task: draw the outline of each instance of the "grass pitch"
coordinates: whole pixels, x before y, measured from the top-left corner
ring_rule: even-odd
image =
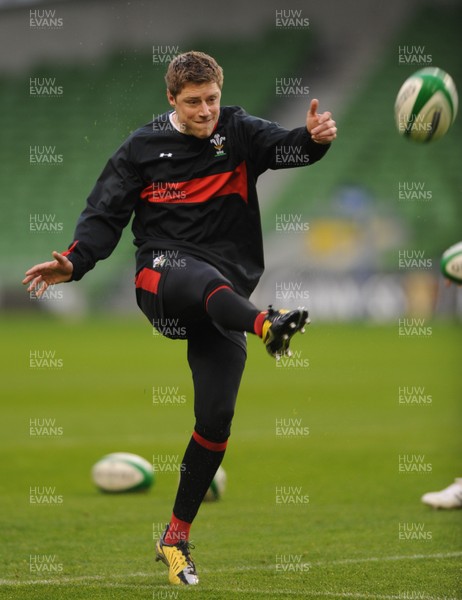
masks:
[[[293,340],[294,357],[278,366],[265,354],[260,341],[249,335],[249,356],[224,465],[229,485],[222,501],[203,505],[192,530],[193,554],[201,581],[197,588],[176,588],[167,584],[167,569],[154,561],[154,540],[170,515],[178,475],[176,470],[192,430],[193,397],[184,344],[155,337],[144,317],[97,318],[79,321],[17,316],[2,319],[2,431],[1,525],[2,530],[0,598],[89,599],[152,599],[192,597],[202,600],[325,598],[424,599],[462,598],[460,566],[462,555],[460,511],[432,511],[419,502],[423,492],[441,489],[461,475],[459,343],[460,325],[433,321],[423,336],[414,331],[400,336],[398,326],[311,325],[307,334]],[[103,454],[115,451],[135,452],[166,467],[156,473],[156,483],[146,494],[104,495],[94,489],[89,474],[91,466]]]

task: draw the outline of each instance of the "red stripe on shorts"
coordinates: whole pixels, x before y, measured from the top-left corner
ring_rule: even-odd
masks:
[[[157,295],[158,286],[161,274],[148,268],[143,268],[137,275],[135,281],[136,288],[140,288],[144,290],[152,293]]]

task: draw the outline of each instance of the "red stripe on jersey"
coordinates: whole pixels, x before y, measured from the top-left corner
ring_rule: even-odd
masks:
[[[64,256],[67,256],[73,251],[76,246],[78,242],[78,240],[75,240],[72,245],[66,251],[62,252],[63,257]]]
[[[152,293],[157,295],[158,285],[161,275],[159,273],[148,268],[144,268],[136,275],[135,282],[136,288],[140,288],[144,290]]]
[[[152,203],[181,204],[198,203],[206,202],[217,197],[233,194],[239,195],[246,203],[248,202],[247,171],[245,162],[244,161],[232,171],[202,177],[180,182],[154,182],[141,191],[141,198]]]
[[[193,431],[192,437],[198,444],[204,447],[209,450],[218,452],[226,450],[227,445],[227,441],[220,443],[212,442],[201,436],[195,431]]]

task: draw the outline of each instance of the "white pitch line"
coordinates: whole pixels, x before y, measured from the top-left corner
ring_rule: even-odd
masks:
[[[366,600],[399,600],[403,597],[400,595],[391,595],[375,594],[356,592],[344,592],[314,591],[304,590],[303,592],[284,589],[279,590],[273,588],[270,590],[233,588],[233,593],[257,596],[270,596],[273,598],[280,595],[308,598],[330,598]],[[153,584],[126,583],[110,582],[106,582],[102,581],[98,587],[102,588],[117,589],[140,589],[153,590]],[[424,592],[418,596],[422,600],[461,600],[457,598],[446,596],[430,596]],[[205,587],[201,587],[201,591],[205,593],[212,593],[217,590]],[[72,581],[72,586],[78,586],[79,582]],[[161,588],[171,589],[171,585],[166,585]],[[80,585],[86,585],[82,580]],[[63,583],[62,580],[58,583]],[[139,574],[143,576],[146,574]],[[45,583],[41,581],[38,583]]]
[[[273,598],[276,596],[293,596],[299,598],[330,598],[366,600],[398,600],[402,599],[402,595],[391,595],[375,594],[356,592],[348,592],[310,591],[304,590],[303,592],[284,589],[281,590],[272,588],[271,590],[233,588],[232,593],[256,596],[269,596]],[[102,582],[98,587],[102,588],[117,589],[144,589],[153,591],[153,584],[125,583],[111,582]],[[446,596],[431,596],[423,592],[418,597],[422,600],[461,600],[457,598]],[[208,593],[216,592],[216,588],[201,587],[201,592]],[[164,594],[164,589],[166,595],[172,586],[166,585],[158,592]],[[165,594],[163,597],[168,598]]]
[[[401,555],[385,557],[373,557],[359,558],[343,559],[328,561],[317,561],[313,562],[307,561],[304,563],[312,567],[326,567],[334,565],[353,564],[373,562],[382,562],[406,560],[412,560],[450,558],[462,557],[462,551],[459,552],[427,554]],[[241,566],[231,567],[224,569],[201,569],[202,572],[223,573],[227,572],[240,571],[269,570],[276,570],[275,565],[263,565],[259,566],[253,565],[243,565]]]
[[[84,585],[94,582],[101,582],[108,586],[126,586],[131,584],[110,583],[106,580],[111,579],[140,578],[164,578],[165,572],[153,572],[147,573],[136,573],[101,575],[94,575],[70,577],[57,577],[52,579],[30,580],[16,580],[0,579],[0,586],[8,586],[53,585],[58,586],[70,584],[76,585],[80,583]],[[462,556],[462,552],[451,552],[447,553],[422,554],[356,558],[327,561],[307,562],[310,567],[326,567],[334,565],[353,564],[373,562],[379,563],[391,561],[424,560],[455,558]],[[233,567],[213,569],[200,569],[204,573],[226,573],[252,571],[265,571],[276,570],[275,565],[242,565]],[[334,597],[369,598],[376,598],[384,600],[394,600],[400,596],[375,596],[346,592],[342,593],[328,592],[319,593],[315,592],[303,592],[314,597],[325,595]],[[440,599],[436,597],[426,596],[421,600],[458,600],[449,598]],[[247,591],[236,588],[232,591],[245,593]],[[264,591],[257,592],[262,595],[268,594]],[[281,591],[280,593],[292,594],[292,592]]]
[[[347,564],[371,562],[379,562],[407,560],[435,559],[444,558],[453,558],[462,557],[462,551],[455,551],[457,552],[442,553],[428,554],[400,555],[385,557],[371,557],[351,559],[343,559],[328,561],[311,562],[310,565],[315,566],[323,566]]]
[[[97,582],[103,582],[109,579],[128,578],[157,577],[161,577],[161,573],[159,572],[154,572],[152,573],[132,573],[122,574],[75,576],[75,577],[58,577],[52,579],[32,580],[12,580],[0,579],[0,585],[51,585],[61,585]],[[163,571],[162,575],[166,575]]]
[[[306,598],[312,597],[313,598],[324,598],[328,597],[333,598],[351,598],[367,600],[399,600],[403,597],[399,595],[385,595],[356,592],[338,592],[320,591],[320,592],[305,590],[302,592],[297,591],[279,590],[272,589],[265,591],[254,589],[249,589],[233,588],[233,593],[238,593],[264,596],[271,595],[288,595]],[[420,600],[460,600],[457,598],[451,598],[447,596],[442,597],[438,596],[432,596],[424,594]]]

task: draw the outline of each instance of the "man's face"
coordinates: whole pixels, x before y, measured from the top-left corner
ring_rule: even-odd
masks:
[[[216,82],[208,82],[196,84],[190,82],[185,84],[182,90],[174,98],[168,89],[167,94],[169,103],[176,110],[176,124],[183,133],[194,136],[198,138],[206,138],[211,135],[215,127],[219,117],[221,92]]]

